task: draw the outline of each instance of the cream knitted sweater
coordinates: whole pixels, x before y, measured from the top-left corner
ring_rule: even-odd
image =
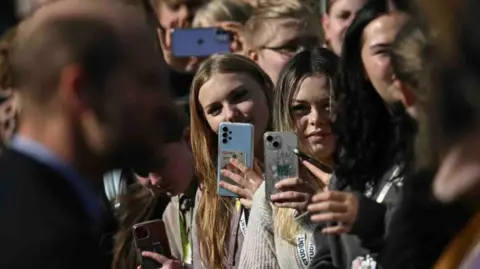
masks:
[[[265,184],[263,183],[255,194],[248,224],[247,231],[242,250],[239,268],[246,269],[286,269],[307,268],[315,253],[315,241],[313,237],[314,225],[310,222],[310,218],[309,214],[305,214],[295,217],[295,219],[303,231],[297,237],[297,244],[291,244],[278,235],[274,233],[274,215],[273,207],[269,201],[265,198]]]

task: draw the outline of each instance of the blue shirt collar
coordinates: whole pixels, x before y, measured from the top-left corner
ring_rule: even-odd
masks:
[[[61,175],[73,188],[85,211],[92,219],[96,223],[100,222],[102,210],[100,197],[91,185],[69,164],[64,161],[38,142],[19,135],[14,136],[9,145],[12,149],[25,155],[49,167]]]

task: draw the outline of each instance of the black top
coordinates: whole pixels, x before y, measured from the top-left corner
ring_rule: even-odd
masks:
[[[376,188],[372,190],[372,196],[368,197],[364,194],[353,191],[350,186],[339,188],[337,179],[334,174],[330,181],[329,189],[355,193],[358,198],[358,211],[357,218],[351,230],[348,234],[334,235],[321,235],[316,237],[315,240],[328,241],[329,248],[317,251],[309,266],[310,269],[325,269],[336,268],[340,269],[351,268],[352,262],[360,257],[364,257],[368,255],[377,260],[378,253],[383,249],[385,243],[384,239],[389,227],[391,216],[398,202],[402,187],[400,178],[391,179],[397,166],[393,166],[383,177],[380,183]],[[375,200],[380,196],[384,189],[388,191],[380,203]],[[334,226],[337,224],[331,223],[327,223],[328,226]],[[320,245],[325,242],[316,242],[316,245]],[[391,182],[390,188],[384,187]]]
[[[380,262],[382,268],[391,269],[416,269],[431,268],[438,259],[444,249],[458,231],[462,229],[472,215],[472,213],[468,211],[460,204],[442,204],[434,198],[431,190],[435,171],[422,171],[407,179],[405,183],[403,196],[400,204],[393,216],[390,231],[386,241],[386,245],[380,257]]]
[[[93,227],[90,220],[73,190],[66,180],[50,168],[24,155],[12,150],[7,150],[0,155],[0,240],[1,244],[0,259],[0,268],[15,268],[19,269],[44,268],[54,269],[77,268],[108,268],[111,261],[105,255],[105,251],[100,248],[101,227]]]

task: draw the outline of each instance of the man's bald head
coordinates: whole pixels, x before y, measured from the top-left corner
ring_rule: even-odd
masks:
[[[28,96],[42,104],[47,103],[49,99],[55,92],[63,69],[70,65],[78,65],[82,70],[89,83],[88,87],[97,90],[102,87],[108,75],[121,64],[129,65],[137,50],[142,47],[154,50],[154,40],[146,24],[146,19],[141,12],[133,8],[114,1],[64,0],[44,6],[20,26],[14,49],[12,62],[20,90],[24,91],[23,95]]]

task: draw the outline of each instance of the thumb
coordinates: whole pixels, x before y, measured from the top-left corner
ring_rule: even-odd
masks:
[[[161,264],[164,264],[170,261],[171,260],[166,257],[157,253],[150,252],[146,251],[145,251],[143,252],[142,253],[142,257],[150,258]]]
[[[168,30],[165,30],[159,29],[158,28],[157,33],[160,43],[162,50],[165,50],[167,48],[166,39],[166,32],[168,32]]]
[[[327,187],[329,182],[331,175],[331,174],[325,172],[320,169],[309,162],[305,160],[302,160],[302,164],[316,177],[322,181]]]

